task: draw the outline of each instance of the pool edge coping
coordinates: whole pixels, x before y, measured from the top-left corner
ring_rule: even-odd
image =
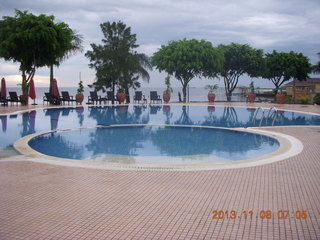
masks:
[[[280,145],[278,149],[274,152],[257,157],[233,162],[221,163],[210,163],[185,165],[181,164],[177,165],[162,164],[164,165],[154,164],[140,164],[132,165],[117,163],[95,162],[85,161],[54,157],[40,153],[31,148],[28,144],[29,141],[36,136],[52,132],[70,130],[72,129],[61,129],[39,132],[31,134],[19,139],[13,144],[15,149],[30,161],[47,163],[57,165],[101,169],[141,170],[150,171],[192,171],[209,170],[228,169],[250,167],[258,166],[283,160],[297,155],[303,151],[303,145],[301,141],[294,137],[289,135],[268,130],[269,131],[258,129],[257,127],[245,128],[228,128],[208,126],[168,125],[167,126],[194,127],[198,127],[218,129],[224,129],[230,131],[237,131],[248,132],[256,134],[260,134],[266,136],[276,139]],[[165,124],[151,124],[151,126],[165,126]],[[126,125],[110,125],[113,126],[133,126],[130,124]],[[150,126],[150,124],[145,125],[143,124],[137,124],[141,126]],[[72,128],[75,129],[86,129],[87,127],[81,127],[83,128]],[[96,128],[94,127],[88,127],[89,128]]]

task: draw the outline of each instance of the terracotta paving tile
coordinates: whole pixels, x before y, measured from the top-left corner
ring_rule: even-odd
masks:
[[[29,239],[169,239],[320,239],[320,127],[275,127],[264,129],[294,136],[304,143],[304,151],[298,155],[282,161],[255,167],[236,169],[205,171],[176,172],[170,171],[135,171],[90,169],[59,166],[26,161],[16,162],[0,161],[0,239],[8,240]],[[214,211],[237,211],[238,217],[234,219],[224,217],[220,219],[211,219]],[[309,106],[289,105],[291,109],[320,113],[320,106]],[[290,216],[286,219],[278,219],[278,211],[290,211]],[[261,214],[271,210],[273,216],[269,219],[261,219]],[[301,211],[307,211],[307,219],[301,219]],[[0,108],[0,113],[11,111],[7,109]],[[247,218],[239,214],[247,211]],[[249,217],[248,211],[253,211],[253,216]]]

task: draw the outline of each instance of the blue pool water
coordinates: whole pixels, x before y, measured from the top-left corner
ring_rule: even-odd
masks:
[[[113,161],[112,156],[105,156],[106,155],[142,156],[161,157],[168,157],[203,156],[219,156],[220,160],[226,161],[252,158],[275,151],[279,147],[279,143],[274,139],[269,137],[251,133],[229,130],[199,127],[147,126],[118,126],[114,127],[101,127],[90,129],[82,129],[67,131],[59,131],[40,135],[32,139],[28,144],[35,150],[48,155],[64,158],[79,159],[87,159],[99,161]],[[210,160],[215,162],[215,157]]]
[[[0,153],[11,148],[15,141],[26,135],[43,131],[61,129],[72,129],[81,127],[95,128],[91,131],[87,130],[88,134],[94,134],[91,138],[98,143],[102,141],[97,139],[107,137],[102,134],[94,136],[98,130],[95,127],[99,125],[105,126],[127,124],[183,125],[212,126],[232,128],[239,127],[249,127],[259,125],[261,117],[261,111],[257,114],[255,122],[254,117],[256,109],[213,106],[131,106],[116,106],[80,107],[41,109],[31,111],[18,114],[12,114],[0,116]],[[270,113],[269,119],[264,118],[262,122],[262,126],[271,126],[273,121],[275,126],[306,125],[320,125],[320,116],[295,112],[279,111]],[[137,129],[129,131],[135,131],[139,132],[133,137],[138,139],[142,132],[156,130],[147,128],[146,130]],[[207,143],[199,139],[197,142],[199,148]],[[87,141],[88,135],[82,135],[78,137],[83,141]],[[116,133],[113,137],[120,133],[118,128]],[[233,145],[230,139],[231,144],[226,144],[226,147]],[[180,139],[170,145],[175,145]],[[158,147],[162,150],[168,147]],[[129,142],[126,151],[130,148]],[[66,138],[62,134],[61,138]],[[71,152],[72,146],[69,147]],[[82,134],[86,131],[82,130]],[[133,152],[137,150],[130,150]],[[216,133],[210,135],[216,135]]]

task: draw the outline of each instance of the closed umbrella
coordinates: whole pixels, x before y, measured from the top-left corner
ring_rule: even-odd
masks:
[[[7,93],[5,92],[7,92],[6,89],[6,83],[4,78],[2,78],[1,82],[1,86],[0,99],[3,100],[4,104],[6,104]]]
[[[51,93],[54,98],[59,99],[60,99],[60,94],[58,89],[57,80],[55,79],[53,79],[52,93]]]
[[[29,97],[34,100],[34,103],[31,105],[38,105],[35,103],[36,95],[34,83],[33,77],[30,81],[29,88]]]

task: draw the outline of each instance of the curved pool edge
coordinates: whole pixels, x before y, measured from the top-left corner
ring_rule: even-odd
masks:
[[[301,141],[292,136],[276,132],[263,130],[255,128],[237,128],[207,127],[208,128],[222,129],[246,132],[263,135],[274,138],[279,142],[280,146],[276,151],[254,158],[224,163],[210,163],[186,165],[181,164],[177,165],[163,164],[164,165],[154,164],[131,164],[99,162],[94,162],[62,158],[54,157],[40,153],[31,148],[28,143],[31,139],[39,135],[59,131],[72,130],[70,129],[60,129],[53,131],[44,131],[28,135],[18,140],[14,144],[14,148],[30,161],[74,167],[93,168],[97,169],[132,170],[164,171],[187,171],[210,170],[241,168],[258,166],[283,160],[299,154],[303,149],[303,145]],[[181,126],[185,127],[187,125],[173,125],[176,126]],[[192,127],[204,127],[202,126],[197,126],[193,125]],[[150,157],[141,157],[145,159]],[[115,127],[119,125],[111,125]],[[166,157],[167,159],[171,157]]]

